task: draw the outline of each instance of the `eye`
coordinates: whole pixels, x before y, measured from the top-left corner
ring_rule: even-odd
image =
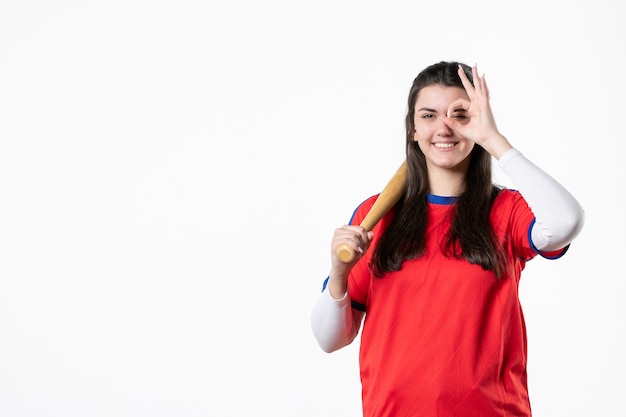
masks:
[[[462,110],[458,110],[456,111],[455,111],[451,114],[450,118],[454,119],[461,123],[467,123],[469,122],[469,118],[466,111]]]
[[[429,113],[423,113],[421,116],[422,119],[431,119],[437,117],[433,114]]]

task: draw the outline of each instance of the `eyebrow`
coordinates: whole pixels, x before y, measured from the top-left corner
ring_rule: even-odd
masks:
[[[416,110],[416,112],[418,112],[423,111],[436,113],[437,111],[434,109],[426,107],[422,107],[422,108]],[[453,109],[453,113],[460,112],[465,112],[466,110],[461,107],[460,107]]]

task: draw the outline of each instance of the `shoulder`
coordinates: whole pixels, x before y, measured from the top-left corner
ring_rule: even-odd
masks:
[[[353,212],[349,224],[360,224],[361,220],[365,217],[372,207],[380,194],[376,194],[367,198],[360,203]]]
[[[517,204],[524,203],[525,205],[525,200],[519,191],[515,189],[512,189],[497,185],[493,186],[498,190],[498,194],[494,202],[494,207],[509,207]]]
[[[535,218],[534,214],[526,201],[520,192],[515,189],[501,188],[492,206],[490,215],[492,223],[497,229],[509,231],[506,233],[513,233],[520,236],[525,236]]]
[[[521,221],[525,224],[530,222],[534,219],[534,215],[528,204],[520,192],[515,189],[505,188],[501,188],[493,204],[491,211],[492,220],[497,220],[501,222]]]

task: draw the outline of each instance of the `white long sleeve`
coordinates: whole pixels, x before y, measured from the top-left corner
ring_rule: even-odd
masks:
[[[330,353],[348,345],[354,340],[360,328],[364,313],[352,309],[350,300],[347,292],[342,299],[336,300],[331,295],[327,287],[321,294],[312,311],[311,318],[311,324],[315,338],[322,349],[326,352]]]
[[[537,249],[544,251],[558,250],[570,243],[580,232],[584,223],[584,210],[575,198],[558,182],[530,161],[516,149],[511,149],[504,154],[498,162],[500,167],[512,180],[516,188],[522,195],[532,210],[536,218],[531,234],[532,242]]]

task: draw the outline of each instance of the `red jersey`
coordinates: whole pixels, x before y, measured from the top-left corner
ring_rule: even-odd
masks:
[[[524,318],[518,296],[518,283],[526,262],[537,254],[528,237],[535,217],[520,193],[503,189],[495,200],[491,213],[491,221],[497,236],[506,252],[510,273],[498,279],[494,273],[464,260],[445,258],[440,248],[451,221],[450,210],[454,209],[455,198],[429,196],[425,254],[418,259],[406,261],[401,270],[376,279],[369,270],[373,248],[394,214],[389,213],[375,226],[372,247],[354,267],[348,281],[349,295],[354,308],[361,308],[366,312],[361,336],[360,357],[363,409],[364,417],[403,417],[407,416],[448,417],[531,416],[526,377],[527,345]],[[374,196],[364,202],[355,212],[351,223],[359,225],[378,196]],[[549,258],[557,258],[566,252],[565,248],[560,251],[540,254]]]

